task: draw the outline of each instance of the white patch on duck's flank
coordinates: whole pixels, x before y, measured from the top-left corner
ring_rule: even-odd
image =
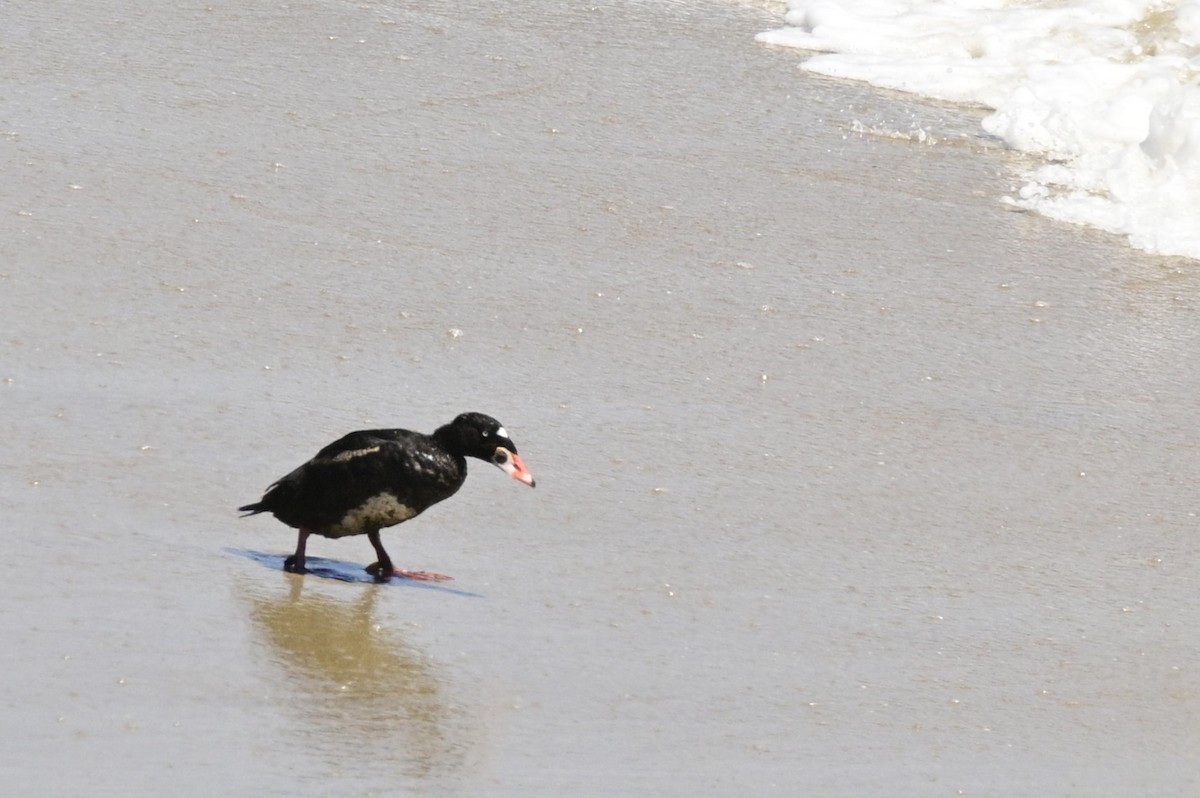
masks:
[[[377,444],[376,446],[359,449],[343,451],[325,461],[330,463],[344,462],[354,458],[371,454],[379,451],[381,447]]]
[[[348,511],[336,526],[337,530],[350,534],[365,530],[390,526],[400,523],[416,515],[415,510],[399,501],[395,495],[385,492],[370,498],[357,507]]]

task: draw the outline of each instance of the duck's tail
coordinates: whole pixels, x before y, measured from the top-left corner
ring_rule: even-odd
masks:
[[[238,508],[238,511],[244,514],[240,517],[245,517],[263,512],[268,509],[264,501],[249,504]]]

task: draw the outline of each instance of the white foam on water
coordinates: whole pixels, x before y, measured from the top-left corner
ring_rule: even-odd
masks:
[[[760,34],[759,41],[823,52],[804,62],[804,69],[955,102],[983,104],[994,111],[983,120],[984,129],[1013,147],[1042,157],[1024,176],[1026,182],[1011,202],[1061,220],[1090,225],[1126,236],[1133,246],[1153,253],[1200,257],[1200,0],[789,0],[785,28]]]

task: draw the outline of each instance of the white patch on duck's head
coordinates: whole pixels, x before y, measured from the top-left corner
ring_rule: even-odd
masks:
[[[379,451],[381,447],[377,444],[376,446],[359,449],[349,450],[341,452],[325,461],[331,463],[344,462],[354,458],[371,454]]]
[[[334,527],[332,531],[342,534],[355,534],[398,524],[416,515],[416,510],[401,502],[391,493],[384,492],[369,498],[357,507],[347,511],[343,517]]]

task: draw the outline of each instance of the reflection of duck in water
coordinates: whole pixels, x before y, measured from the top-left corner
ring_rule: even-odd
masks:
[[[386,771],[386,762],[397,762],[399,773],[418,778],[460,770],[468,747],[459,735],[466,730],[456,720],[429,662],[398,635],[375,624],[373,607],[380,588],[367,586],[359,599],[348,603],[312,590],[302,595],[303,581],[292,577],[290,594],[252,598],[251,618],[264,633],[275,655],[305,699],[298,707],[306,724],[314,727],[304,743],[342,768],[349,761],[364,759],[363,767],[373,771]],[[387,780],[388,773],[376,773]]]
[[[260,501],[238,508],[249,514],[268,512],[299,531],[295,553],[285,561],[284,570],[305,574],[306,539],[312,534],[333,538],[366,533],[378,559],[365,570],[384,581],[395,575],[419,579],[445,578],[428,572],[396,570],[379,537],[380,529],[404,522],[457,492],[466,478],[468,456],[492,462],[507,473],[533,488],[534,476],[524,466],[508,433],[495,419],[480,413],[464,413],[429,435],[398,429],[354,431],[322,449],[315,457],[272,485]]]

